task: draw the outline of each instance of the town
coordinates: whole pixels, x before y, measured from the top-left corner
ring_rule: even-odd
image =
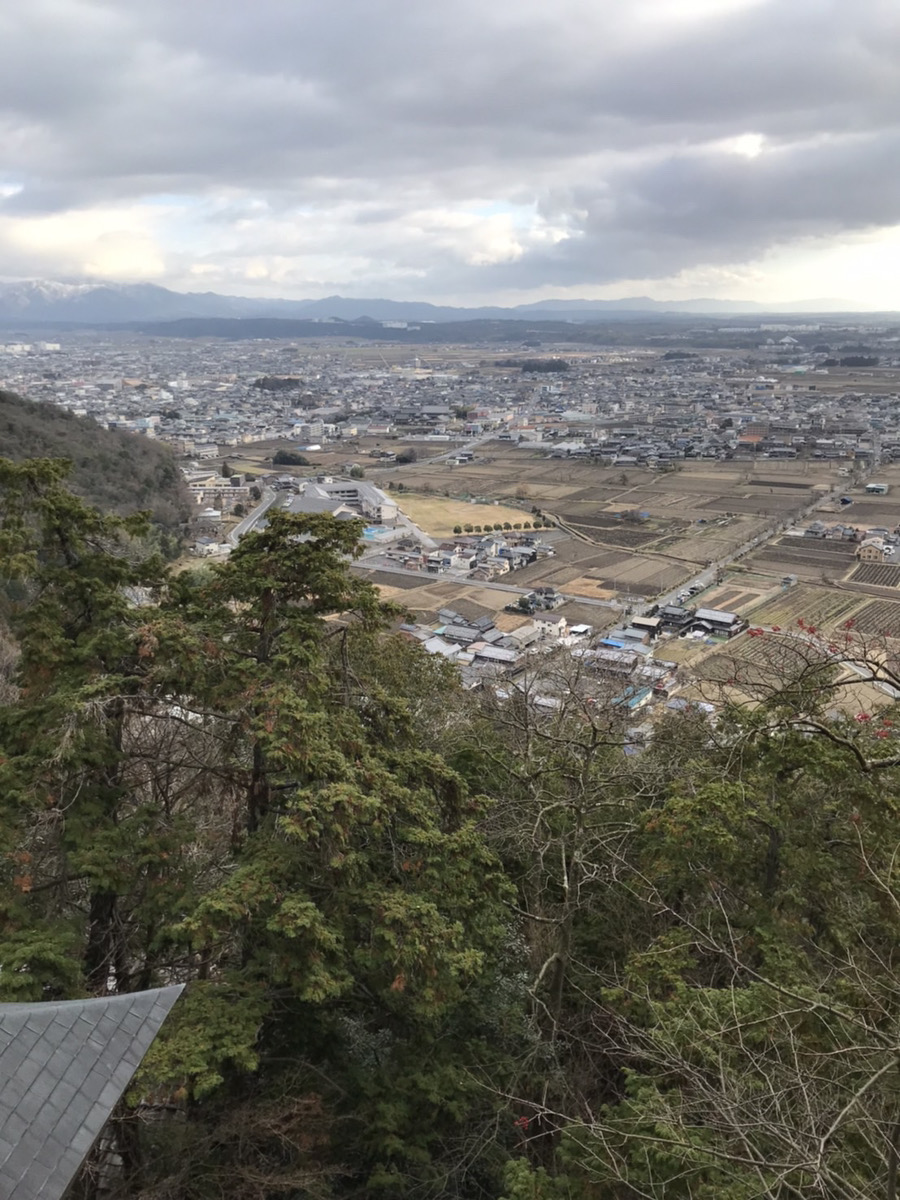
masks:
[[[602,691],[623,710],[722,702],[722,658],[759,658],[751,631],[803,622],[829,629],[846,622],[879,638],[900,627],[900,509],[900,341],[896,330],[884,325],[793,324],[787,322],[677,330],[656,346],[637,329],[633,346],[551,342],[408,345],[368,339],[244,340],[166,338],[127,332],[54,334],[56,341],[8,341],[0,347],[3,387],[170,445],[197,504],[189,540],[193,559],[219,559],[274,509],[364,520],[360,557],[356,565],[402,613],[397,632],[456,665],[467,688],[526,680],[547,705],[559,702],[544,665],[562,648],[578,666],[581,691]],[[848,703],[874,705],[889,697],[855,689]]]

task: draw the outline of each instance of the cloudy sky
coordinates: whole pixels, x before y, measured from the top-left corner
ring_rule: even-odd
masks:
[[[271,296],[374,295],[463,303],[515,303],[547,297],[722,297],[776,301],[836,297],[874,308],[900,308],[900,2],[894,0],[246,0],[32,0],[0,6],[0,278],[150,280],[173,288]]]

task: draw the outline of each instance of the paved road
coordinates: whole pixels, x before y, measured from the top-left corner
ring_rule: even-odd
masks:
[[[258,521],[278,499],[280,493],[268,488],[264,488],[260,503],[227,534],[227,540],[232,546],[236,546],[241,537],[252,530]]]

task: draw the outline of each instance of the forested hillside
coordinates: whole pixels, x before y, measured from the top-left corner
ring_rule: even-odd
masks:
[[[474,695],[461,692],[452,668],[392,633],[397,617],[346,566],[359,541],[353,523],[274,512],[267,530],[247,536],[222,567],[170,577],[160,562],[118,552],[140,533],[135,520],[103,516],[69,493],[55,465],[0,463],[0,566],[16,600],[9,622],[20,652],[0,694],[0,1001],[96,995],[182,981],[188,985],[109,1132],[120,1156],[111,1174],[86,1170],[77,1196],[177,1200],[398,1197],[503,1200],[895,1200],[900,1139],[898,746],[891,716],[829,717],[842,683],[831,659],[810,654],[794,682],[749,711],[726,711],[715,726],[699,711],[666,716],[643,751],[630,754],[619,706],[585,700],[581,663],[566,656],[539,660],[539,672]],[[871,651],[847,630],[844,657],[858,663]],[[151,589],[155,605],[134,609],[126,599],[135,585]],[[534,692],[554,687],[559,707],[533,704]]]
[[[76,416],[54,405],[32,402],[8,391],[0,390],[0,454],[17,462],[29,458],[66,458],[72,463],[69,481],[72,490],[107,512],[123,514],[149,509],[154,523],[173,531],[186,521],[191,510],[191,499],[168,446],[129,432],[102,429],[92,418]]]

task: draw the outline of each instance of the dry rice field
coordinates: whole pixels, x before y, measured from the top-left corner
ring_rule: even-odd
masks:
[[[658,472],[632,465],[604,466],[585,460],[550,458],[547,452],[490,442],[477,449],[475,461],[462,467],[443,463],[424,463],[388,469],[384,474],[415,490],[427,487],[457,496],[514,497],[557,510],[564,519],[577,521],[590,515],[595,518],[630,509],[649,512],[652,518],[686,523],[716,515],[706,506],[721,503],[721,512],[746,510],[776,515],[802,506],[837,482],[837,466],[821,463],[684,460],[674,472]],[[373,467],[370,474],[376,483],[382,472]],[[729,497],[742,503],[729,506]]]
[[[517,586],[551,585],[569,593],[604,599],[606,594],[633,595],[648,598],[675,588],[687,578],[691,566],[621,549],[595,547],[580,540],[565,536],[557,531],[550,539],[556,552],[554,558],[541,560],[515,573],[511,579]]]
[[[855,565],[854,543],[825,539],[811,539],[787,536],[767,544],[746,558],[748,565],[762,571],[767,571],[774,575],[795,574],[807,580],[820,580],[823,576],[832,579],[842,579]]]
[[[566,583],[566,591],[574,595],[597,599],[612,599],[615,595],[615,591],[604,587],[602,581],[584,576],[579,576]]]
[[[389,573],[380,574],[376,572],[367,577],[377,585],[383,599],[395,602],[421,620],[433,619],[442,608],[452,608],[471,620],[482,615],[492,615],[502,610],[516,596],[503,591],[480,588],[476,585],[437,582],[433,576],[425,576],[415,573],[407,577]]]
[[[728,584],[703,594],[702,599],[703,607],[712,608],[745,615],[748,610],[752,610],[760,605],[761,601],[770,594],[771,588],[764,591],[742,587],[737,581],[734,585]]]

